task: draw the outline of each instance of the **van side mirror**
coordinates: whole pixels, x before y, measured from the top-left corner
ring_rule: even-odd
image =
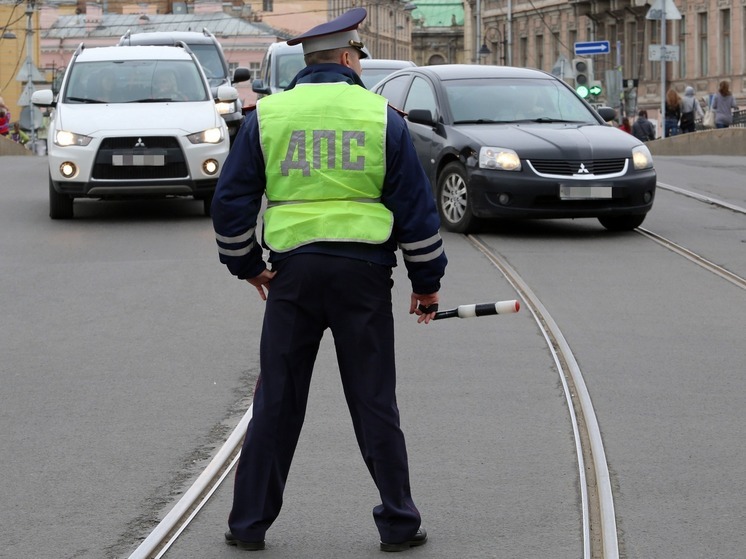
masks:
[[[264,81],[261,79],[255,79],[252,83],[252,90],[256,93],[267,95],[271,94],[271,90],[269,86],[265,85]]]

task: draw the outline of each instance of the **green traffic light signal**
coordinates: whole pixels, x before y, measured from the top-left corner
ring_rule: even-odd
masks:
[[[576,87],[576,91],[579,96],[584,99],[588,97],[590,93],[590,92],[589,88],[585,85],[579,85]]]
[[[592,85],[588,91],[591,95],[596,96],[600,95],[602,92],[602,87],[599,85]]]

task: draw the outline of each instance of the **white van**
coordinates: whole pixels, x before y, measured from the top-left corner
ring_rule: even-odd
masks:
[[[265,54],[260,70],[259,77],[252,82],[252,90],[258,94],[258,98],[285,90],[295,76],[305,65],[302,46],[301,44],[290,46],[285,42],[271,44]],[[414,62],[386,59],[375,59],[368,57],[361,60],[362,72],[361,80],[369,90],[379,81],[393,72],[402,68],[415,66]]]

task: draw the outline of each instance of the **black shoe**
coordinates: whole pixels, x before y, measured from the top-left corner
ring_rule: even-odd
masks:
[[[225,538],[226,544],[231,545],[243,550],[251,550],[249,551],[264,550],[265,548],[265,544],[264,540],[255,542],[251,542],[245,541],[240,540],[233,535],[231,531],[227,531],[225,534]]]
[[[424,545],[427,540],[427,533],[425,529],[419,528],[414,536],[410,540],[399,543],[386,543],[381,540],[380,549],[387,552],[396,552],[408,550],[409,548]]]

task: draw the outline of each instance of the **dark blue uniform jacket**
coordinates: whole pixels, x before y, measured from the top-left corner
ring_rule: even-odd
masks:
[[[269,261],[274,262],[296,253],[319,253],[359,259],[391,267],[396,266],[396,247],[401,247],[413,291],[419,295],[438,292],[447,261],[439,231],[439,220],[430,185],[415,152],[405,121],[399,113],[389,106],[386,136],[386,172],[381,202],[394,214],[394,228],[391,238],[383,245],[343,242],[318,242],[284,253],[269,252]],[[249,111],[232,147],[221,173],[211,208],[221,262],[227,265],[231,273],[243,280],[259,275],[265,268],[262,245],[256,239],[256,228],[266,182],[264,157],[260,146],[257,111]],[[338,64],[319,64],[302,69],[290,85],[290,89],[298,83],[323,83],[344,81],[364,87],[360,79],[354,71]]]

